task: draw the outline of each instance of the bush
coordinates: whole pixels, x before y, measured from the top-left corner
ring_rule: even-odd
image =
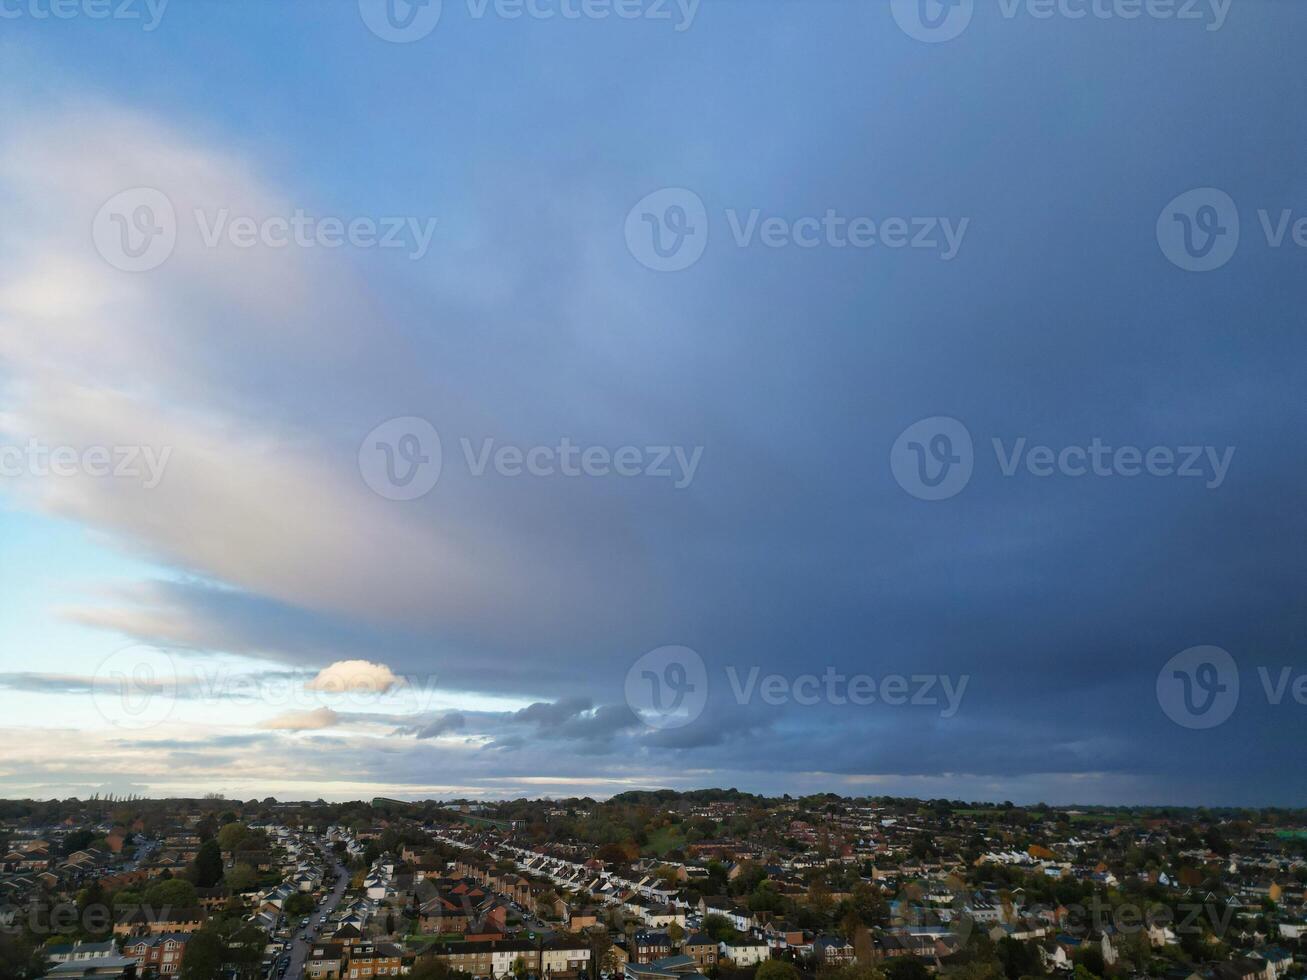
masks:
[[[766,961],[759,966],[755,975],[755,980],[800,980],[800,974],[796,967],[790,962],[772,959]]]

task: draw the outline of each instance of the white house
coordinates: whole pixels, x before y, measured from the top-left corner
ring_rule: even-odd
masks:
[[[744,939],[733,942],[719,942],[719,957],[730,960],[733,965],[739,968],[755,966],[770,959],[770,950],[768,945],[765,941],[752,939]]]

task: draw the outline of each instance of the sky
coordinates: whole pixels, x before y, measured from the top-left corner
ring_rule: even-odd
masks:
[[[0,4],[0,769],[0,796],[45,798],[106,793],[296,798],[598,796],[654,786],[1091,804],[1303,805],[1307,686],[1304,538],[1307,215],[1307,7],[1290,0],[452,0],[411,6],[404,0],[3,0]]]

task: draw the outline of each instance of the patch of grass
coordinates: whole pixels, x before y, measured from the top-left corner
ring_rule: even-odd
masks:
[[[643,853],[660,857],[672,850],[683,848],[687,845],[679,825],[668,825],[657,829],[650,834],[648,842],[642,849]]]

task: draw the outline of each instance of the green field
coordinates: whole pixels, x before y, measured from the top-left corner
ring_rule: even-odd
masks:
[[[650,834],[648,842],[642,849],[642,853],[660,857],[672,850],[686,847],[686,842],[679,826],[672,825],[659,828]]]

